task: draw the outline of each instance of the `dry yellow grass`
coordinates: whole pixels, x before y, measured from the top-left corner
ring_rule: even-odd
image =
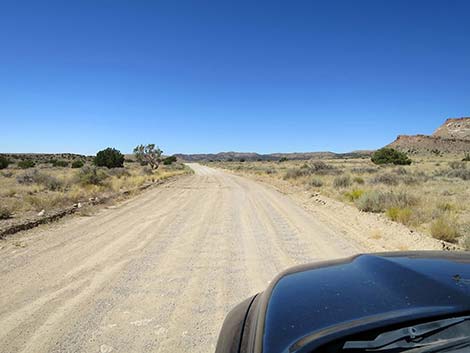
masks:
[[[38,163],[35,168],[24,170],[10,167],[0,171],[0,204],[2,212],[1,222],[9,218],[22,218],[32,216],[43,210],[47,212],[53,210],[71,206],[75,203],[87,201],[91,198],[119,195],[124,191],[132,191],[145,184],[173,176],[190,172],[184,165],[176,164],[169,166],[161,166],[157,171],[150,171],[147,167],[143,167],[136,163],[126,163],[124,168],[113,170],[102,169],[98,173],[102,181],[96,184],[87,183],[80,177],[81,169],[54,167],[46,163]]]

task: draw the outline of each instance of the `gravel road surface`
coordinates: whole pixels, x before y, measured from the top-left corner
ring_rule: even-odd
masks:
[[[341,237],[329,226],[321,223],[289,198],[270,187],[229,173],[194,164],[195,174],[183,177],[150,190],[115,207],[104,209],[90,217],[72,217],[58,223],[13,236],[0,242],[0,352],[10,353],[21,352],[212,352],[224,317],[233,306],[247,297],[263,289],[277,273],[292,265],[350,255],[361,251],[360,247]]]

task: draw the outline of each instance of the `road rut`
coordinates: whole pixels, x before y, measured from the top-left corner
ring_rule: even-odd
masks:
[[[103,210],[91,217],[75,217],[0,242],[0,284],[0,352],[214,352],[217,335],[226,314],[235,304],[263,289],[277,273],[292,265],[349,255],[362,251],[358,246],[342,238],[329,226],[321,223],[286,196],[263,184],[225,172],[194,164],[195,173],[150,190],[112,209]]]

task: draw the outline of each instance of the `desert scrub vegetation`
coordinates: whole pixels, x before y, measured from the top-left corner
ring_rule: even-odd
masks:
[[[49,159],[29,160],[33,166],[25,169],[18,163],[12,163],[0,172],[0,228],[4,225],[23,219],[34,217],[44,209],[45,213],[71,206],[76,203],[88,201],[93,198],[121,197],[124,191],[128,193],[147,183],[155,182],[176,175],[185,174],[190,172],[189,168],[177,162],[162,166],[156,170],[133,162],[123,163],[123,167],[111,168],[95,166],[91,158],[84,160],[67,160],[67,164],[54,162]]]
[[[412,162],[410,158],[403,152],[398,151],[392,148],[381,148],[373,153],[371,160],[374,164],[383,165],[383,164],[404,165],[410,165]]]
[[[380,213],[392,221],[400,223],[412,229],[443,240],[461,243],[470,236],[470,227],[461,226],[470,224],[470,163],[462,161],[463,156],[432,155],[423,157],[415,156],[412,164],[396,165],[392,163],[384,164],[376,164],[367,159],[329,159],[301,161],[289,160],[282,163],[275,161],[262,161],[239,163],[235,161],[229,162],[211,162],[207,164],[249,175],[253,175],[262,180],[274,183],[287,183],[311,193],[319,192],[323,195],[349,204],[364,212]],[[444,228],[443,223],[451,225]],[[454,228],[455,232],[449,230]]]

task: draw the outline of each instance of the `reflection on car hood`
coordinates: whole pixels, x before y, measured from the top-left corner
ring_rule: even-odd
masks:
[[[326,262],[318,265],[298,267],[281,274],[264,294],[270,298],[266,300],[265,319],[262,324],[262,352],[282,352],[295,351],[312,342],[321,342],[323,338],[336,332],[370,324],[377,326],[377,322],[388,323],[470,310],[470,256],[466,254],[435,252],[422,252],[418,253],[399,253],[368,255],[362,255],[336,262]]]

